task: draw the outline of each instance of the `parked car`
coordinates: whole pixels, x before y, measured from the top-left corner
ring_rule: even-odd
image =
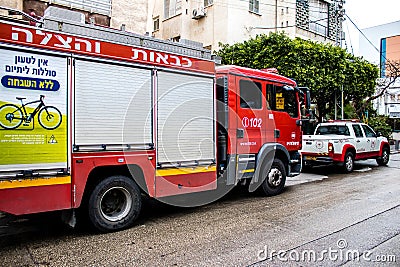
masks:
[[[363,123],[356,121],[332,121],[318,124],[313,135],[304,135],[303,140],[301,153],[304,167],[310,167],[327,164],[336,164],[340,166],[344,172],[348,173],[353,171],[355,160],[375,159],[379,165],[388,165],[390,154],[390,146],[388,140],[379,133],[375,133],[371,127]]]

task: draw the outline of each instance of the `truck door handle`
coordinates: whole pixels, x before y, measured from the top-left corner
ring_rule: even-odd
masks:
[[[368,142],[370,142],[369,138],[367,141]]]
[[[361,141],[359,140],[355,141],[358,143]]]
[[[237,138],[243,138],[244,136],[244,129],[239,128],[238,130],[237,128]]]
[[[280,130],[276,129],[274,131],[274,138],[280,138]]]

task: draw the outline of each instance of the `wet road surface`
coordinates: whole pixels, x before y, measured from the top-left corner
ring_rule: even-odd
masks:
[[[289,179],[284,193],[278,196],[269,198],[248,193],[243,189],[235,190],[217,202],[199,208],[181,208],[168,206],[149,199],[144,204],[144,211],[137,225],[127,230],[108,234],[95,234],[84,228],[70,229],[59,222],[58,213],[51,213],[20,217],[0,215],[0,266],[249,266],[400,266],[400,154],[394,154],[388,167],[378,167],[375,161],[371,160],[356,164],[356,171],[350,174],[340,174],[335,167],[317,168],[308,173]]]

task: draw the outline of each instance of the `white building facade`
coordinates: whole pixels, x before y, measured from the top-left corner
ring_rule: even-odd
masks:
[[[157,38],[174,40],[187,39],[203,43],[204,47],[214,50],[219,48],[219,42],[226,44],[231,44],[244,41],[259,34],[267,34],[271,32],[279,32],[283,31],[293,38],[298,37],[322,42],[337,43],[341,36],[337,33],[341,32],[341,23],[339,10],[343,4],[341,0],[335,1],[313,0],[218,0],[154,0],[154,5],[150,10],[153,22],[152,35]]]
[[[151,18],[148,17],[149,6],[153,6],[152,1],[142,0],[137,0],[133,1],[129,0],[98,0],[94,1],[82,0],[0,0],[0,6],[16,9],[29,13],[34,12],[38,17],[43,16],[45,9],[50,5],[56,5],[56,6],[81,12],[85,14],[87,22],[92,22],[101,25],[118,29],[122,28],[127,31],[144,34],[150,29],[148,23]],[[6,11],[0,11],[0,15],[8,15]]]
[[[360,45],[359,51],[361,56],[370,62],[379,66],[380,70],[380,77],[377,88],[377,94],[390,80],[392,75],[388,71],[390,68],[388,61],[392,62],[398,69],[400,66],[400,21],[393,22],[364,29],[362,31],[368,39],[368,41],[364,36],[360,35],[359,45]],[[385,115],[391,118],[400,118],[400,78],[393,82],[381,97],[373,101],[373,105],[379,115]],[[399,74],[397,70],[397,75]]]
[[[374,64],[379,64],[381,57],[381,48],[380,50],[381,43],[381,39],[392,36],[400,35],[400,20],[395,22],[389,23],[372,27],[361,29],[365,36],[367,36],[368,40],[363,36],[359,33],[359,54],[365,59]]]
[[[374,107],[377,111],[379,115],[383,115],[388,116],[391,118],[400,118],[400,79],[398,78],[386,91],[383,95],[375,100],[374,99],[373,105]],[[380,89],[378,85],[377,91],[381,90]],[[385,79],[390,79],[388,78],[382,78]]]

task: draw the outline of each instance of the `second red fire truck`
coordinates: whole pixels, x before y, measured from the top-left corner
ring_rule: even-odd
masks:
[[[32,26],[17,21],[1,20],[0,25],[0,139],[0,211],[17,215],[62,210],[74,219],[74,210],[81,209],[96,229],[103,231],[114,231],[131,226],[140,214],[143,193],[173,205],[194,206],[208,203],[222,196],[238,183],[248,183],[250,191],[259,190],[270,196],[282,193],[287,176],[299,175],[301,168],[300,150],[302,137],[301,126],[300,97],[303,93],[293,80],[279,75],[274,69],[257,70],[234,66],[216,67],[209,51],[189,43],[175,43],[84,23],[84,15],[68,10],[63,10],[50,6],[43,19]]]

